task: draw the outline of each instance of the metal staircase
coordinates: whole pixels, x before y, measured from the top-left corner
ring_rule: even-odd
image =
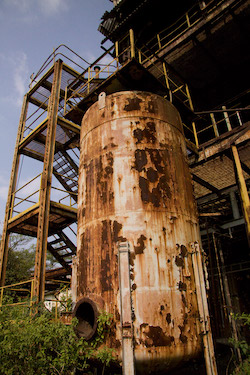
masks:
[[[52,236],[51,238],[48,238],[47,247],[50,252],[59,263],[70,273],[71,271],[71,264],[72,256],[76,254],[76,247],[75,245],[66,234],[62,231],[60,231]]]

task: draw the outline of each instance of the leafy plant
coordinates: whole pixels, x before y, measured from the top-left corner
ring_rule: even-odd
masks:
[[[239,364],[236,364],[235,368],[232,374],[233,375],[250,375],[250,347],[246,340],[236,340],[232,338],[228,340],[234,347],[236,349],[240,349],[240,351],[243,357],[243,361]],[[244,314],[232,314],[232,318],[236,320],[242,324],[240,325],[246,326],[250,326],[250,314],[242,313]]]
[[[37,308],[35,313],[25,306],[16,306],[11,308],[3,307],[0,311],[0,356],[1,360],[0,371],[0,375],[31,375],[35,374],[42,375],[60,375],[58,374],[69,375],[75,373],[75,369],[91,371],[91,364],[95,361],[103,364],[103,367],[108,366],[113,358],[113,350],[105,347],[103,344],[107,331],[111,324],[111,315],[103,313],[101,313],[98,319],[98,327],[96,336],[94,340],[89,343],[82,338],[78,339],[75,334],[73,329],[77,322],[76,317],[72,322],[72,326],[65,325],[62,323],[53,321],[51,313],[45,310],[42,305]]]

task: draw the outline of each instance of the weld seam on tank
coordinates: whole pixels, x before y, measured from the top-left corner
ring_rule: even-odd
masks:
[[[166,209],[160,209],[157,207],[150,209],[144,208],[136,211],[136,212],[151,212],[151,211],[156,212],[161,212],[169,214],[176,215],[176,212],[174,211],[169,211]],[[185,217],[187,221],[191,221],[193,225],[198,225],[198,220],[196,220],[195,216],[188,216],[187,214],[183,213],[181,213],[180,216]],[[116,211],[116,215],[111,215],[109,216],[111,220],[116,220],[116,217],[121,215],[122,213],[123,215],[123,211]],[[103,221],[108,216],[100,216],[98,219],[99,221]],[[93,224],[97,219],[94,219],[87,222],[89,223],[85,225]],[[126,211],[126,213],[134,213],[135,211],[136,210],[130,210],[132,211]],[[175,220],[179,218],[178,217],[174,217]]]
[[[114,122],[112,121],[116,121],[133,118],[136,116],[129,115],[131,116],[127,115],[129,116],[122,116],[118,118],[108,120],[101,123],[92,128],[80,139],[83,140],[84,140],[88,134],[92,132],[94,130],[101,126],[102,126],[107,123]],[[164,121],[163,120],[159,118],[146,116],[145,115],[143,116],[138,116],[143,119],[144,118],[152,120],[156,120],[161,122],[164,123]],[[180,129],[175,125],[169,122],[167,122],[167,125],[170,125],[180,132],[183,136],[183,133],[181,129]],[[84,126],[84,125],[85,124],[81,125]]]

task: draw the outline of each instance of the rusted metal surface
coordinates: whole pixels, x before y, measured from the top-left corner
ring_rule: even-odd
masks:
[[[131,283],[132,307],[135,361],[137,373],[151,372],[169,368],[185,359],[195,356],[202,349],[199,334],[198,313],[193,270],[191,257],[187,249],[190,242],[199,241],[198,219],[193,194],[191,180],[186,158],[186,150],[180,117],[175,108],[163,98],[154,94],[133,91],[116,93],[105,98],[105,105],[96,103],[88,110],[83,119],[81,134],[81,152],[79,174],[78,219],[78,239],[77,302],[82,298],[90,298],[99,308],[114,314],[115,326],[109,338],[109,345],[115,348],[120,359],[122,338],[120,323],[120,299],[117,243],[129,242],[130,275]]]

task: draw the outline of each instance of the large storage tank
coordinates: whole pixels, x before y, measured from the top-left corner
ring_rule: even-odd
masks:
[[[121,319],[124,326],[129,325],[125,318],[131,303],[134,352],[137,373],[145,374],[164,370],[184,360],[194,356],[201,350],[201,342],[199,334],[198,313],[191,259],[188,249],[190,243],[199,240],[199,233],[197,215],[192,189],[191,178],[186,159],[186,150],[181,120],[177,111],[173,105],[160,96],[146,92],[128,91],[109,95],[101,94],[98,101],[89,108],[82,121],[80,166],[79,170],[77,272],[77,301],[75,313],[79,320],[78,330],[80,335],[90,339],[95,332],[97,311],[104,310],[114,315],[115,327],[109,337],[109,345],[116,348],[118,358],[122,356],[122,338]],[[119,244],[129,251],[129,268],[118,253]]]

